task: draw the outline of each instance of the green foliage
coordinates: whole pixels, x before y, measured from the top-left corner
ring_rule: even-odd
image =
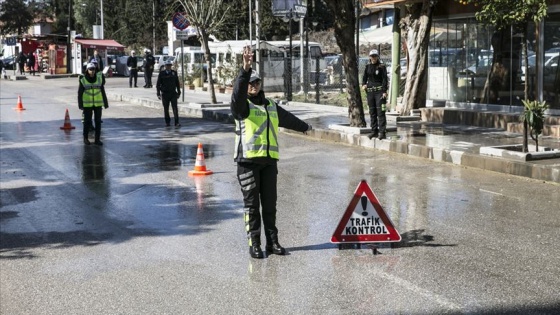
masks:
[[[34,17],[33,8],[29,6],[22,0],[6,0],[1,4],[0,11],[0,23],[2,26],[0,29],[0,34],[4,35],[21,34],[25,32],[29,27],[33,25],[33,21]]]
[[[545,111],[549,108],[545,101],[541,102],[536,100],[532,101],[528,100],[523,100],[524,107],[524,111],[521,119],[526,121],[531,130],[531,136],[535,141],[537,136],[543,133],[542,132],[544,127],[544,121]]]
[[[231,56],[231,60],[224,60],[221,65],[218,69],[218,73],[221,86],[231,86],[236,77],[239,72],[239,70],[242,66],[241,55],[235,55],[230,48],[227,53]]]
[[[478,21],[494,25],[498,29],[500,29],[521,23],[527,23],[532,21],[536,23],[541,21],[547,14],[547,7],[546,0],[467,0],[455,0],[464,5],[471,4],[478,8],[477,9],[476,17]]]

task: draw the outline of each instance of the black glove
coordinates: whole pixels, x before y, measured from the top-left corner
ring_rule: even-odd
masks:
[[[160,101],[161,99],[161,95],[159,94],[157,94],[157,97]]]
[[[104,107],[106,110],[109,106],[108,105],[104,105]]]
[[[79,105],[79,109],[82,110],[83,110],[83,105]]]
[[[179,93],[177,93],[177,99],[179,99],[181,94]]]

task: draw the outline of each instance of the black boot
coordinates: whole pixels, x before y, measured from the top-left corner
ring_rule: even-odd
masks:
[[[372,133],[368,134],[368,137],[370,140],[376,137],[378,137],[378,131],[376,130],[377,131],[372,131]]]
[[[272,242],[272,244],[267,243],[265,249],[267,253],[272,253],[278,255],[284,255],[286,254],[286,250],[276,241],[277,242]]]
[[[86,135],[85,137],[84,135],[84,144],[86,145],[90,145],[91,143]]]
[[[383,131],[382,134],[381,132],[378,138],[379,140],[386,139],[386,135]]]
[[[260,246],[261,245],[253,245],[249,247],[249,252],[252,258],[260,259],[264,258],[264,255]]]

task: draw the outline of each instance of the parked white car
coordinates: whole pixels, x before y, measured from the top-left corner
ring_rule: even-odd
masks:
[[[156,55],[154,56],[155,60],[154,70],[157,71],[161,71],[164,69],[165,65],[165,61],[169,60],[173,61],[175,58],[174,56],[164,55]]]

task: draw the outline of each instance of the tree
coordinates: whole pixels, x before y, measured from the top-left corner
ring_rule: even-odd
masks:
[[[197,33],[203,49],[207,68],[207,76],[212,103],[217,103],[214,87],[212,72],[212,66],[210,54],[210,50],[208,45],[209,39],[209,35],[213,34],[224,22],[228,13],[230,6],[222,0],[190,1],[192,0],[177,0],[177,2],[184,10],[191,25],[196,27]]]
[[[481,22],[493,25],[497,28],[496,41],[493,37],[493,45],[500,42],[499,38],[506,38],[511,42],[513,39],[508,28],[513,27],[519,29],[521,35],[521,42],[525,65],[525,73],[528,74],[527,32],[529,23],[534,21],[536,32],[539,28],[538,25],[544,18],[547,14],[547,7],[546,0],[518,0],[514,1],[508,0],[459,0],[459,2],[466,5],[471,4],[480,8],[476,14],[476,19]],[[493,78],[508,75],[508,71],[503,71],[507,67],[501,63],[498,54],[502,54],[499,49],[500,45],[494,48],[493,62],[487,82],[487,85],[493,82],[500,81]],[[528,152],[528,132],[527,119],[523,119],[523,152]],[[528,102],[528,81],[526,78],[524,92],[524,99]]]
[[[325,3],[334,17],[334,32],[337,43],[340,48],[343,58],[343,66],[346,74],[348,110],[350,119],[350,126],[357,127],[366,127],[366,122],[364,116],[364,112],[359,83],[358,62],[354,41],[356,20],[355,11],[355,0],[324,0]]]
[[[432,12],[437,0],[423,0],[420,2],[407,2],[398,6],[403,14],[399,24],[402,36],[404,38],[408,56],[408,63],[404,95],[402,100],[403,108],[400,115],[410,115],[412,110],[420,108],[425,104],[426,100],[428,65],[428,55],[429,37],[432,20]]]
[[[23,34],[27,29],[33,25],[34,15],[30,9],[23,0],[6,0],[1,4],[0,13],[0,23],[2,26],[0,29],[0,34],[5,35],[17,34],[18,35]]]

